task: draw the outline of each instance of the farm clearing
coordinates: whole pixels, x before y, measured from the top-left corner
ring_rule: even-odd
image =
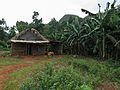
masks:
[[[29,57],[25,56],[27,57],[1,57],[0,60],[0,90],[2,89],[3,85],[3,80],[9,76],[9,74],[14,73],[12,72],[18,71],[25,68],[36,65],[40,66],[39,65],[39,64],[54,60],[60,57],[58,56],[55,57],[57,58],[52,58],[52,59],[48,57],[44,56],[32,57],[34,56]],[[29,71],[33,68],[29,69],[27,70]]]
[[[28,56],[22,57],[6,57],[2,58],[2,60],[4,59],[6,60],[6,64],[2,65],[2,63],[0,62],[2,66],[0,68],[0,84],[1,90],[25,90],[42,89],[46,89],[48,90],[52,88],[52,89],[59,88],[64,89],[66,88],[67,90],[72,89],[72,90],[76,89],[79,90],[84,90],[84,88],[87,88],[87,90],[93,90],[98,89],[102,90],[103,88],[106,90],[119,90],[120,86],[120,80],[119,75],[120,71],[117,67],[120,63],[110,60],[99,62],[98,61],[91,58],[81,57],[74,58],[71,56],[64,55],[62,56],[56,56],[50,57],[44,56],[32,57],[34,56],[26,57]],[[10,60],[11,62],[8,61]]]

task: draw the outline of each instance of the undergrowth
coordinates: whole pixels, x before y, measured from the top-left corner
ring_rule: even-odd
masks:
[[[10,55],[10,51],[0,51],[0,57],[9,56]]]
[[[22,69],[19,71],[13,73],[8,76],[10,77],[4,80],[5,87],[1,90],[19,90],[19,88],[18,84],[22,83],[25,79],[26,81],[26,77],[29,75],[27,74],[31,72],[36,69],[37,69],[43,65],[39,64],[36,64],[38,65],[35,65]]]
[[[66,67],[62,67],[61,69],[57,70],[53,69],[53,68],[52,64],[48,63],[44,66],[46,67],[41,71],[41,70],[37,72],[39,73],[31,74],[30,76],[27,80],[27,81],[20,85],[20,90],[55,90],[57,89],[62,90],[66,89],[64,90],[70,90],[77,89],[79,90],[81,88],[88,88],[85,90],[91,90],[91,88],[89,86],[85,85],[83,84],[85,84],[79,74],[74,70],[72,66]]]
[[[66,63],[67,65],[56,69],[55,66],[55,64],[51,63],[53,62],[45,64],[44,68],[41,70],[37,70],[37,72],[35,73],[31,73],[27,79],[26,81],[19,85],[20,89],[21,90],[94,90],[94,89],[96,90],[99,85],[106,83],[120,83],[120,63],[119,61],[115,61],[111,59],[101,62],[96,61],[98,60],[89,59],[91,58],[82,59],[78,59],[65,56],[63,56],[58,62],[57,64]]]

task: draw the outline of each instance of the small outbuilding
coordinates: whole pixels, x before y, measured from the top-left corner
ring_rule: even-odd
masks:
[[[27,29],[29,30],[24,30],[16,35],[17,36],[12,37],[11,39],[6,42],[9,44],[11,44],[11,55],[27,56],[36,56],[48,54],[46,53],[49,52],[48,46],[52,49],[50,50],[56,54],[60,54],[58,55],[62,54],[62,44],[60,42],[56,41],[55,42],[53,41],[48,40],[41,35],[37,30],[33,29]]]

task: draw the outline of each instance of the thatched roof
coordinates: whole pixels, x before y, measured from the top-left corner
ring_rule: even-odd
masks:
[[[26,29],[28,30],[23,30],[23,31],[17,34],[9,40],[8,39],[7,43],[13,43],[11,42],[18,43],[16,42],[25,43],[49,43],[49,41],[40,34],[37,30],[33,29]],[[29,32],[29,31],[35,35],[37,39],[38,40],[21,40],[20,37],[28,32]]]
[[[49,43],[49,41],[33,41],[21,40],[11,40],[11,42],[18,43]]]

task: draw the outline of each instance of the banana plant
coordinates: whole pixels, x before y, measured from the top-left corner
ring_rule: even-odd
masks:
[[[83,20],[77,17],[75,17],[72,22],[73,23],[68,23],[67,28],[68,36],[67,34],[68,37],[66,41],[69,45],[70,47],[74,48],[74,49],[73,53],[78,54],[79,54],[79,48],[78,50],[80,42],[80,37],[83,31],[82,29],[81,22],[79,22]]]
[[[98,4],[99,8],[99,12],[96,14],[94,14],[84,9],[82,9],[82,11],[89,15],[89,20],[93,21],[91,23],[91,24],[86,23],[87,25],[85,26],[89,27],[90,32],[80,37],[83,38],[81,39],[88,37],[93,37],[90,39],[96,39],[91,41],[95,41],[96,43],[94,46],[94,49],[92,50],[96,51],[97,48],[95,47],[101,46],[103,48],[99,48],[99,51],[102,51],[102,55],[103,61],[106,55],[106,50],[105,48],[107,47],[107,43],[106,39],[108,39],[115,42],[116,44],[116,40],[117,41],[115,37],[113,36],[112,35],[111,31],[113,32],[112,28],[113,29],[115,29],[113,30],[117,29],[118,25],[117,27],[118,20],[119,22],[119,17],[116,12],[115,6],[114,6],[116,1],[114,0],[113,4],[111,6],[111,10],[110,7],[110,3],[108,2],[104,13],[103,14],[100,10],[100,6],[101,8],[100,4]],[[90,29],[92,28],[93,30]],[[99,42],[99,44],[101,45],[99,45],[98,44]]]

